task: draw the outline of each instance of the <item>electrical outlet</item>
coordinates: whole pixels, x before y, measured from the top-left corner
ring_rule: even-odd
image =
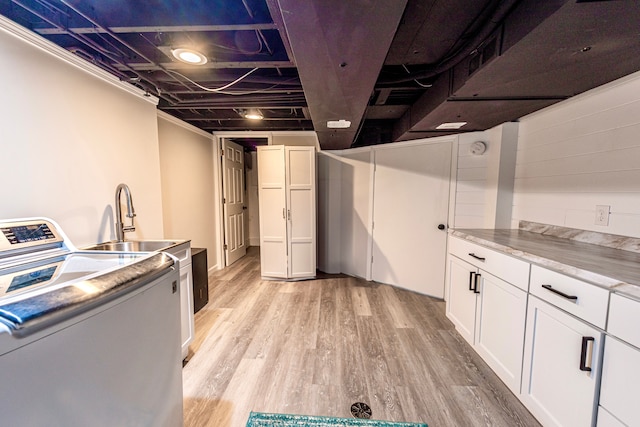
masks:
[[[610,207],[609,205],[596,205],[595,225],[608,226],[609,223]]]

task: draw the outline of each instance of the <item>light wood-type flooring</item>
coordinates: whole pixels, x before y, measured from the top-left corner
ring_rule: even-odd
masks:
[[[342,275],[324,275],[315,280],[293,282],[261,281],[258,248],[250,248],[249,254],[233,265],[210,276],[210,301],[195,317],[196,336],[192,344],[188,363],[183,368],[185,427],[244,427],[250,411],[349,417],[351,403],[364,402],[371,406],[374,418],[395,421],[427,422],[430,427],[449,426],[539,426],[536,421],[455,330],[444,314],[444,302],[408,291]]]

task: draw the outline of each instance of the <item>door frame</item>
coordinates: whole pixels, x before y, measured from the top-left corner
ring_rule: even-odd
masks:
[[[217,265],[222,269],[226,267],[226,259],[224,251],[224,225],[223,188],[222,173],[223,169],[222,160],[222,139],[227,138],[267,138],[267,145],[272,145],[272,132],[259,132],[251,131],[231,132],[217,132],[213,134],[214,140],[213,148],[214,164],[213,176],[215,219],[216,244],[217,248],[216,259]]]

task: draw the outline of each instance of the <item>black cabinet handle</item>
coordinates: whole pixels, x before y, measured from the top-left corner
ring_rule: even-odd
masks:
[[[469,280],[469,291],[473,291],[473,278],[476,273],[472,271],[470,271]]]
[[[469,253],[468,255],[476,259],[484,262],[486,258],[478,256],[473,253]]]
[[[482,274],[476,273],[474,284],[473,292],[477,294],[481,293],[480,292],[478,289],[478,280],[481,275]]]
[[[553,289],[551,285],[549,285],[543,284],[542,287],[562,297],[573,301],[577,301],[578,297],[574,295],[569,295],[565,293],[555,289]]]
[[[439,224],[437,228],[440,230],[443,230],[447,227],[443,224]]]
[[[582,344],[580,362],[580,370],[588,372],[592,371],[592,367],[587,365],[587,359],[589,359],[589,365],[591,364],[591,358],[587,356],[592,355],[594,341],[594,337],[590,337],[582,336]],[[588,350],[590,346],[592,349]]]

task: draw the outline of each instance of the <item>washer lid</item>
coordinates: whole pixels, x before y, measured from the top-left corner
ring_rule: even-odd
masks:
[[[12,335],[25,336],[88,310],[142,286],[163,275],[175,264],[172,257],[163,253],[84,253],[80,252],[24,264],[0,270],[0,322],[9,328]]]

